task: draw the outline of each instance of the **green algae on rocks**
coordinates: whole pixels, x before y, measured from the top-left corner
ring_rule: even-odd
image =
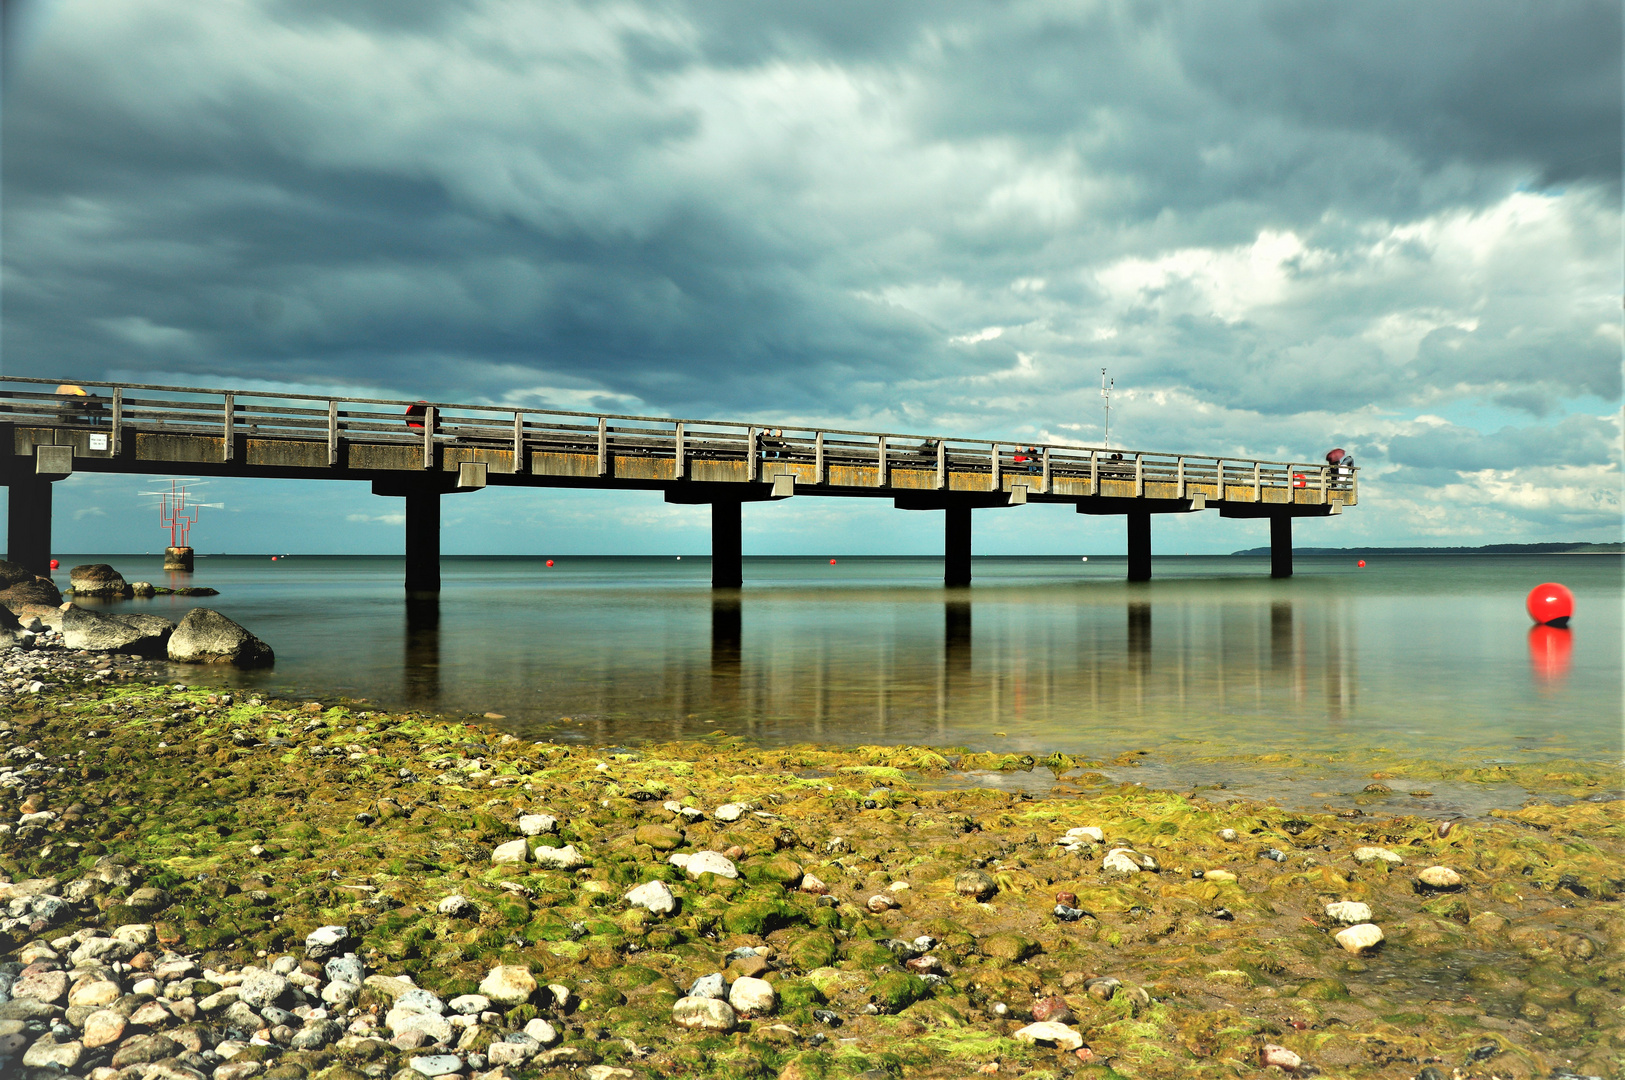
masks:
[[[6,960],[77,931],[147,925],[160,945],[215,971],[304,953],[318,927],[342,927],[370,977],[340,1017],[388,1015],[410,985],[440,996],[483,995],[496,969],[529,973],[443,1048],[510,1077],[570,1068],[626,1069],[634,1076],[786,1077],[1023,1075],[1228,1076],[1258,1073],[1265,1046],[1284,1047],[1314,1069],[1349,1077],[1413,1077],[1429,1066],[1465,1077],[1615,1076],[1625,1043],[1625,802],[1538,804],[1450,827],[1416,814],[1311,814],[1083,778],[1074,794],[1044,798],[942,782],[951,767],[1075,769],[1072,757],[972,759],[928,748],[763,749],[732,738],[604,750],[529,743],[481,726],[365,705],[228,698],[197,689],[61,685],[3,717],[0,862],[14,897],[41,880],[70,897],[49,921],[1,922]],[[311,1050],[275,1043],[250,1049],[278,1075],[388,1077],[429,1052],[353,1035]],[[705,1006],[731,1024],[680,1027],[673,1010],[708,975],[727,993],[749,978],[773,987],[770,1009]],[[1336,901],[1365,903],[1384,942],[1358,954],[1337,943]],[[556,1028],[556,1046],[504,1065],[498,1044],[535,1021]],[[1102,862],[1117,848],[1149,857],[1158,869],[1107,873]],[[1060,1023],[1083,1043],[1076,1051],[1031,1034],[1040,1023]],[[1419,876],[1434,865],[1454,870],[1462,884],[1440,892]],[[964,896],[954,884],[969,869],[995,886]],[[658,881],[648,907],[627,902],[627,892]],[[219,989],[199,977],[182,994],[201,1001]],[[1356,861],[1360,847],[1380,847],[1395,857]],[[685,867],[701,851],[716,854],[697,875]],[[1098,827],[1103,842],[1067,830]]]

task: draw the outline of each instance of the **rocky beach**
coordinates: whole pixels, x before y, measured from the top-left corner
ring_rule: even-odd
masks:
[[[1135,764],[899,747],[761,749],[726,735],[682,744],[587,748],[518,740],[493,719],[385,711],[363,701],[284,700],[186,687],[165,659],[71,647],[44,625],[6,635],[0,695],[0,1072],[107,1080],[582,1075],[591,1080],[652,1076],[781,1077],[1311,1075],[1423,1079],[1617,1076],[1625,1042],[1625,813],[1616,770],[1577,763],[1502,768],[1419,762],[1410,773],[1507,788],[1513,805],[1470,820],[1384,809],[1396,765],[1312,813],[1201,790],[1161,791],[1096,772]],[[970,785],[970,775],[1051,770],[1048,796]]]

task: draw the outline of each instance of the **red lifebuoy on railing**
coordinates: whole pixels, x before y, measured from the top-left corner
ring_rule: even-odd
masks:
[[[405,421],[408,427],[420,430],[424,428],[428,405],[427,401],[420,401],[414,404],[409,405],[405,411]]]
[[[1305,488],[1307,485],[1305,475],[1301,473],[1292,473],[1292,486],[1295,488]]]

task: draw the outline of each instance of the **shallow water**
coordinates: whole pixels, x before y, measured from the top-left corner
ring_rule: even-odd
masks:
[[[1147,749],[1183,782],[1224,773],[1217,761],[1281,752],[1315,756],[1374,751],[1471,762],[1530,762],[1532,754],[1619,763],[1622,752],[1621,559],[1615,556],[1373,556],[1362,570],[1348,557],[1299,557],[1294,579],[1270,581],[1267,558],[1158,557],[1153,583],[1126,584],[1123,558],[978,558],[970,590],[943,590],[939,560],[920,558],[748,558],[743,592],[713,596],[707,558],[561,558],[549,569],[542,559],[447,557],[441,603],[409,608],[401,598],[401,560],[382,557],[200,557],[192,583],[220,589],[207,601],[274,645],[276,669],[256,674],[175,668],[177,679],[354,697],[429,710],[498,714],[524,735],[605,743],[689,737],[720,729],[765,743],[917,743],[1108,758],[1128,749]],[[1547,579],[1567,583],[1579,600],[1572,631],[1532,633],[1521,603],[1528,588]],[[166,582],[154,556],[77,556],[63,562],[109,561],[129,579]],[[178,616],[199,600],[161,596],[116,606]]]

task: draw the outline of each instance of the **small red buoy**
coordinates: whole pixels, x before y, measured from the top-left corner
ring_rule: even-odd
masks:
[[[1569,589],[1559,583],[1544,583],[1531,590],[1526,599],[1526,610],[1536,624],[1561,628],[1566,627],[1574,611],[1574,596]]]
[[[53,558],[50,562],[50,569],[54,570],[59,569],[60,565],[60,561]]]
[[[271,556],[270,559],[272,561],[277,561],[278,557],[276,556]]]
[[[1364,568],[1366,565],[1366,561],[1362,559],[1357,561],[1357,566],[1360,568]]]
[[[833,558],[829,560],[830,565],[835,565],[837,564],[837,560]]]

